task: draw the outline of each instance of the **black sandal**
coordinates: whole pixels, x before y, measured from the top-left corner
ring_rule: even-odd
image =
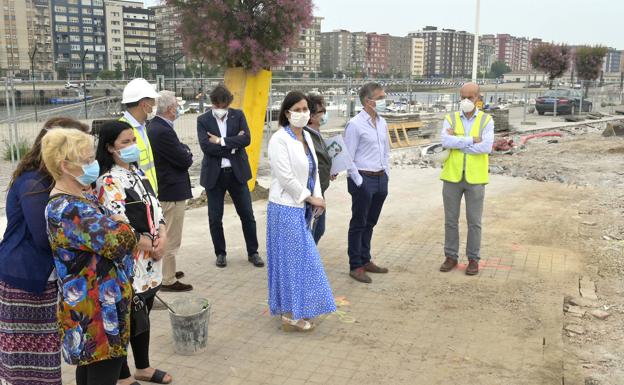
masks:
[[[158,369],[155,369],[155,371],[152,376],[153,377],[149,378],[141,376],[137,377],[135,374],[135,379],[139,381],[143,381],[160,384],[168,384],[172,382],[173,381],[165,382],[164,383],[164,379],[167,374],[167,373]]]

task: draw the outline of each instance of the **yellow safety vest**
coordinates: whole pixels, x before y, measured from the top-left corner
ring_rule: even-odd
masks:
[[[134,134],[137,139],[137,146],[140,151],[140,155],[139,166],[143,172],[144,172],[157,196],[158,192],[158,186],[153,153],[151,147],[149,140],[146,133],[145,137],[146,141],[144,141],[143,136],[135,126],[133,126],[133,130]],[[132,126],[132,123],[122,116],[119,120],[127,123]],[[146,126],[143,130],[147,130]]]
[[[465,177],[467,182],[471,184],[487,184],[489,181],[489,158],[488,154],[466,154],[457,149],[450,149],[450,155],[444,163],[440,179],[446,181],[456,183],[461,182],[465,166]],[[479,111],[472,125],[470,135],[474,138],[481,137],[483,130],[490,121],[492,116]],[[460,112],[446,115],[445,119],[448,121],[456,136],[465,137],[464,127],[460,117]]]

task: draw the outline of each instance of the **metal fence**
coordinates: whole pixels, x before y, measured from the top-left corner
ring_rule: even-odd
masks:
[[[20,142],[25,147],[38,133],[45,120],[55,116],[69,116],[91,124],[92,119],[111,118],[119,116],[124,111],[120,103],[123,87],[127,84],[127,80],[100,80],[74,83],[51,81],[37,83],[33,94],[31,86],[29,95],[27,91],[29,84],[5,79],[5,97],[0,102],[0,138],[6,159],[7,148],[12,149],[10,158],[15,161],[19,158]],[[361,107],[357,92],[367,79],[313,79],[275,78],[272,82],[265,129],[269,134],[277,128],[276,119],[283,97],[291,90],[321,93],[325,98],[330,119],[337,125],[346,123]],[[376,80],[384,86],[389,101],[388,105],[391,112],[432,113],[457,110],[459,101],[459,88],[463,82],[454,80],[416,81],[382,79]],[[181,139],[190,144],[196,144],[196,118],[201,111],[199,97],[202,92],[208,92],[215,86],[223,82],[223,78],[159,78],[152,83],[159,89],[175,89],[177,95],[185,99],[184,114],[176,123],[176,130]],[[545,95],[546,89],[529,88],[527,84],[486,82],[482,88],[483,99],[486,104],[497,107],[522,106],[532,106],[539,97]],[[590,102],[593,110],[612,114],[616,107],[622,104],[623,95],[620,83],[581,83],[574,85],[562,86],[556,88],[571,88],[581,93],[589,86],[589,97],[581,96],[586,106]],[[82,89],[82,99],[72,101],[73,96],[65,96],[64,104],[45,103],[41,98],[35,98],[43,90],[45,95],[62,95]]]

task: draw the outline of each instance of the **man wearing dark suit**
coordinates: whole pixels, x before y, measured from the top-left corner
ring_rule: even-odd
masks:
[[[258,243],[256,231],[256,223],[253,212],[251,197],[247,184],[252,175],[245,148],[250,144],[251,138],[248,126],[242,110],[228,108],[234,98],[226,87],[219,85],[211,92],[210,97],[213,108],[198,117],[197,124],[198,139],[204,155],[201,170],[200,183],[206,190],[208,201],[208,208],[210,231],[216,255],[216,265],[223,268],[227,265],[226,258],[226,244],[223,229],[224,198],[226,190],[232,199],[236,210],[240,218],[248,256],[248,261],[258,268],[265,265],[258,253]]]
[[[178,114],[178,106],[174,91],[161,91],[157,103],[156,117],[152,119],[147,128],[147,133],[154,157],[158,187],[158,195],[167,225],[168,241],[163,253],[163,275],[162,290],[179,292],[193,290],[192,286],[179,281],[185,274],[180,271],[176,272],[176,255],[181,244],[184,218],[187,199],[192,198],[191,185],[188,171],[193,162],[191,150],[185,144],[181,143],[175,131],[173,126]]]

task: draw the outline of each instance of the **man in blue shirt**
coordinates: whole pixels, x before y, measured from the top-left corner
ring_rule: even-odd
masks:
[[[366,273],[387,273],[389,269],[375,265],[371,260],[371,241],[373,229],[377,222],[388,192],[388,176],[389,172],[388,161],[390,150],[386,122],[378,113],[385,111],[386,106],[385,93],[380,84],[372,82],[366,84],[360,89],[359,96],[363,109],[360,113],[350,120],[345,129],[344,138],[345,144],[353,159],[353,167],[348,170],[348,190],[352,197],[352,215],[349,226],[348,239],[348,251],[351,277],[359,282],[368,283],[373,281]]]

